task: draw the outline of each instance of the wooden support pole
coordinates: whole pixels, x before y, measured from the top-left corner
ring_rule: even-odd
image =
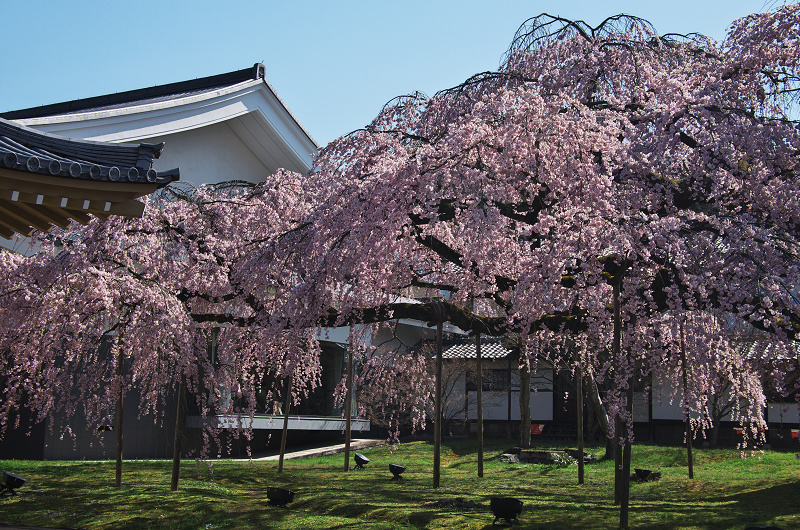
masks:
[[[185,375],[181,374],[178,393],[176,416],[174,428],[173,451],[173,458],[171,482],[171,491],[177,491],[179,483],[181,456],[181,442],[182,428],[184,419],[185,399],[186,384]]]
[[[484,477],[484,438],[483,415],[483,397],[482,370],[481,337],[480,332],[475,337],[476,347],[476,352],[477,406],[477,417],[478,457],[478,477]]]
[[[434,467],[433,488],[439,488],[440,484],[441,450],[443,413],[442,406],[442,351],[443,329],[443,323],[440,317],[437,322],[436,341],[436,358],[435,381],[435,420],[434,443]]]
[[[582,367],[579,360],[576,368],[577,392],[577,425],[578,447],[578,485],[584,485],[584,412],[583,389],[583,378]]]
[[[685,431],[687,447],[688,472],[690,480],[694,478],[692,445],[693,431],[691,425],[690,412],[688,408],[688,387],[687,364],[683,320],[681,320],[679,325],[680,327],[680,344],[683,374],[683,394],[685,422]]]
[[[345,417],[346,415],[346,432],[345,453],[344,470],[345,472],[349,471],[350,463],[351,439],[352,413],[353,379],[353,352],[352,347],[348,347],[347,367]]]
[[[622,460],[622,448],[620,444],[623,426],[620,413],[618,412],[615,418],[615,438],[614,442],[615,452],[615,504],[621,504],[623,497],[622,490],[623,484],[622,473],[623,469]],[[621,318],[619,297],[620,293],[619,280],[613,284],[613,329],[612,352],[613,357],[617,363],[621,362]]]
[[[531,424],[530,397],[531,375],[531,368],[527,345],[529,340],[523,335],[519,355],[518,369],[520,382],[519,395],[520,420],[519,445],[524,448],[529,448],[531,444]],[[511,383],[508,387],[511,388]]]
[[[513,356],[509,355],[507,365],[508,365],[507,376],[507,434],[509,439],[513,439],[512,411],[512,357]]]
[[[631,459],[632,447],[631,436],[633,431],[632,418],[633,390],[633,374],[631,374],[627,392],[627,404],[626,408],[630,423],[626,424],[627,431],[625,437],[625,442],[623,452],[623,467],[621,475],[622,483],[622,492],[620,522],[620,527],[626,530],[629,526],[630,498],[630,491]]]
[[[614,505],[620,505],[622,501],[622,494],[621,490],[622,486],[622,480],[621,476],[622,472],[622,447],[620,444],[620,434],[622,431],[622,421],[619,413],[615,418],[615,434],[613,442],[615,465],[615,485]]]
[[[285,392],[284,417],[278,469],[278,473],[282,473],[283,468],[286,444],[288,433],[288,421],[291,402],[292,382],[292,375],[290,374],[286,379]]]
[[[123,447],[123,395],[124,383],[123,379],[124,359],[122,352],[118,350],[117,367],[116,373],[119,386],[118,391],[116,407],[116,456],[115,487],[121,487],[122,477]]]

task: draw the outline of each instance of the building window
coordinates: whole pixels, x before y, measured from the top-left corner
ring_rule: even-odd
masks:
[[[506,369],[490,369],[484,370],[483,377],[483,391],[507,391],[509,383],[509,371]]]

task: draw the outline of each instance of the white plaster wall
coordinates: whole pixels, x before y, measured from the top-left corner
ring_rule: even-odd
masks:
[[[554,369],[540,368],[531,373],[531,387],[536,389],[539,391],[553,391]],[[511,379],[518,388],[519,385],[519,373],[516,371],[516,380]]]
[[[633,414],[634,422],[647,422],[650,420],[649,405],[648,399],[650,395],[646,392],[634,392],[633,401]]]
[[[483,414],[484,420],[507,420],[508,416],[507,392],[483,391]],[[475,403],[477,403],[477,392],[469,392],[470,400],[473,404],[470,408],[469,413],[469,419],[473,420],[477,420],[477,411]],[[519,412],[517,409],[517,417],[519,417]],[[512,408],[512,418],[514,412]]]
[[[652,418],[660,420],[683,420],[683,408],[681,404],[683,393],[681,388],[675,386],[672,378],[662,371],[658,371],[653,373],[652,382]]]
[[[222,122],[204,127],[164,136],[145,139],[141,142],[165,142],[165,147],[160,158],[154,161],[154,168],[159,172],[179,167],[181,176],[180,182],[189,182],[195,185],[206,183],[215,183],[232,180],[243,180],[254,183],[263,182],[272,173],[246,146],[226,122]]]
[[[500,392],[483,391],[484,407],[484,420],[508,420],[508,393],[504,391]],[[553,421],[553,392],[540,391],[535,393],[531,393],[530,402],[531,417],[533,421]],[[511,391],[511,421],[520,421],[519,391]],[[468,392],[470,402],[469,419],[477,421],[477,392]]]
[[[430,328],[418,325],[414,325],[410,323],[399,322],[394,326],[388,327],[382,326],[372,339],[372,344],[379,347],[388,348],[407,348],[415,345],[422,340],[431,340],[435,338],[435,328]]]
[[[553,421],[553,397],[554,395],[552,391],[539,391],[531,394],[530,401],[530,408],[532,421]],[[514,395],[512,392],[512,407],[516,400],[516,414],[515,419],[519,419],[519,398],[514,399]]]
[[[471,397],[466,395],[466,374],[462,372],[456,376],[446,377],[446,383],[450,388],[444,388],[445,396],[443,406],[443,413],[445,418],[450,419],[463,419],[465,415],[465,401]],[[473,394],[471,406],[474,407],[475,396]],[[447,369],[446,365],[443,370]]]
[[[683,393],[679,388],[674,398],[671,397],[671,389],[667,390],[660,388],[656,388],[654,384],[653,392],[652,415],[653,419],[664,420],[683,420],[683,409],[681,402]]]
[[[675,386],[674,380],[662,372],[653,374],[652,393],[652,419],[663,420],[677,420],[684,421],[682,402],[683,392],[681,386]],[[731,413],[729,413],[722,417],[722,421],[732,421]],[[726,400],[731,400],[732,396],[731,391],[727,392]],[[692,413],[692,417],[699,417],[698,413]],[[746,407],[746,403],[742,403],[742,408]],[[636,420],[634,421],[646,421],[648,420]]]
[[[768,405],[767,416],[767,421],[771,423],[785,423],[796,424],[800,423],[800,406],[796,403],[771,403]]]
[[[317,328],[315,336],[318,340],[344,344],[349,344],[350,338],[349,336],[350,328],[345,326],[344,327],[330,328],[329,327],[323,328]]]

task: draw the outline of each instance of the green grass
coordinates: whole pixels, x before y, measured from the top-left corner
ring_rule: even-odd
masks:
[[[505,464],[495,458],[511,443],[507,441],[488,441],[484,477],[477,478],[475,440],[446,441],[442,450],[442,477],[440,489],[432,489],[433,445],[418,442],[361,451],[372,460],[365,470],[342,471],[343,455],[286,461],[283,474],[278,474],[276,462],[213,461],[213,473],[206,464],[183,463],[180,491],[169,492],[170,462],[125,462],[122,488],[114,488],[114,462],[0,461],[2,469],[18,473],[28,480],[17,496],[0,498],[0,523],[37,526],[103,528],[274,528],[278,529],[343,528],[399,529],[404,528],[489,529],[494,518],[488,510],[489,498],[494,495],[516,496],[525,503],[518,528],[616,528],[619,514],[613,503],[613,461],[586,465],[586,485],[578,486],[576,466]],[[633,449],[633,465],[662,471],[664,477],[658,482],[631,485],[631,528],[667,529],[686,528],[743,528],[748,525],[769,525],[800,530],[800,460],[792,453],[766,451],[763,455],[741,459],[739,451],[695,449],[695,480],[687,479],[685,449],[637,445]],[[297,491],[296,500],[286,508],[267,506],[266,489],[270,484]],[[486,510],[462,510],[425,504],[458,498],[487,505]],[[402,480],[392,481],[387,465],[394,462],[408,466]]]

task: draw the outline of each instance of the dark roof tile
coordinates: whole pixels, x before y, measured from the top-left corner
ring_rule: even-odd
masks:
[[[469,342],[461,342],[446,346],[442,353],[443,359],[473,359],[477,358],[475,343],[471,341]],[[513,350],[505,348],[501,342],[483,342],[481,345],[481,357],[485,359],[503,359],[512,354]]]
[[[164,186],[180,177],[177,169],[158,173],[152,168],[153,160],[160,156],[164,144],[130,144],[99,142],[67,138],[29,128],[0,118],[0,167],[21,171],[73,179],[156,184]]]
[[[15,120],[76,113],[81,112],[114,108],[125,106],[133,102],[149,102],[174,99],[178,95],[188,95],[194,93],[201,93],[209,90],[237,84],[250,80],[264,79],[265,75],[265,66],[261,63],[256,63],[253,67],[223,74],[140,89],[52,104],[0,113],[0,117],[9,120]]]

